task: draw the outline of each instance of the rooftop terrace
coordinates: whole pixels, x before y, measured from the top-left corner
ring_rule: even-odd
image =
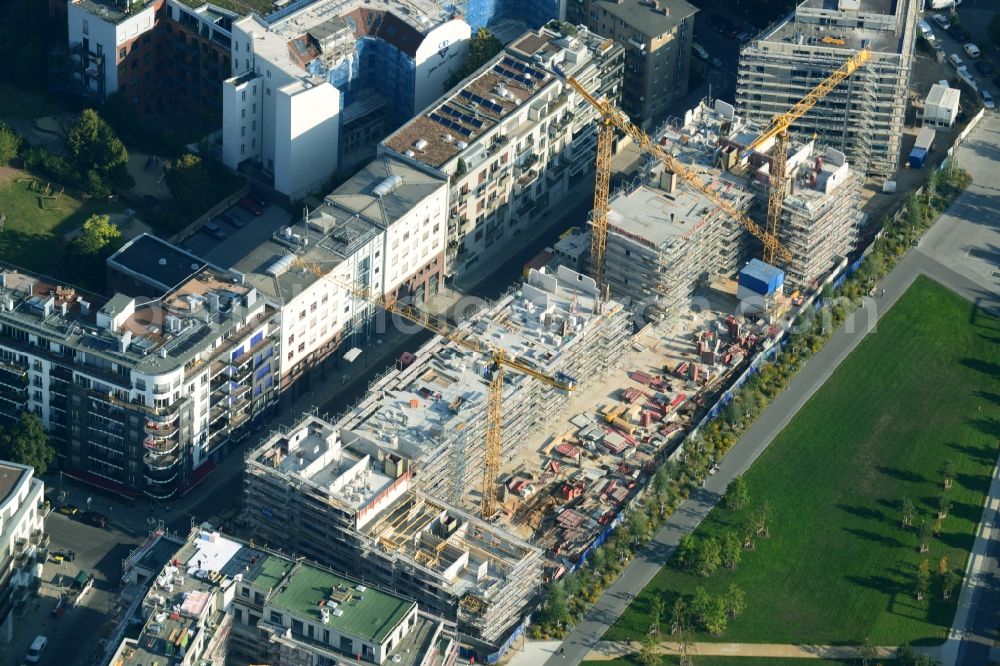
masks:
[[[859,10],[840,9],[837,0],[806,0],[799,4],[789,19],[778,23],[770,30],[760,35],[759,39],[764,41],[803,45],[826,49],[832,54],[842,51],[845,58],[865,45],[876,53],[898,54],[902,48],[903,36],[896,14],[912,0],[858,0]]]
[[[381,643],[410,612],[416,607],[416,603],[355,582],[312,564],[299,562],[277,592],[268,603],[270,607],[286,610],[294,615],[370,642]]]

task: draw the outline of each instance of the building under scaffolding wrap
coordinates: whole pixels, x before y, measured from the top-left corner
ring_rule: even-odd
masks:
[[[704,195],[679,182],[676,176],[666,173],[658,164],[646,170],[640,179],[613,195],[609,203],[605,277],[613,295],[626,301],[638,315],[654,318],[676,315],[687,305],[695,289],[712,277],[733,275],[748,257],[749,239],[744,229]],[[668,151],[699,174],[703,181],[735,207],[747,212],[754,196],[748,178],[722,169],[719,141],[724,134],[744,127],[730,105],[717,101],[713,107],[703,104],[686,113],[683,125],[669,124],[655,134]]]
[[[915,26],[923,2],[919,0],[806,0],[799,3],[792,14],[744,45],[740,56],[736,101],[739,111],[751,122],[768,123],[774,115],[784,112],[864,46],[872,51],[870,60],[791,127],[792,135],[807,139],[817,133],[819,141],[845,152],[850,160],[869,175],[882,179],[891,177],[898,165],[916,35]]]
[[[248,455],[245,484],[245,513],[256,539],[287,549],[399,595],[416,600],[424,610],[457,622],[463,636],[494,646],[520,621],[541,584],[541,552],[526,542],[416,489],[407,460],[381,452],[368,453],[342,445],[336,426],[317,417],[308,415],[295,428],[275,434]]]
[[[479,495],[483,478],[489,358],[474,354],[446,339],[434,337],[416,353],[416,362],[373,383],[368,396],[339,420],[337,426],[344,443],[368,451],[380,450],[411,461],[417,485],[429,494],[460,506],[468,506],[470,490]],[[593,279],[561,266],[555,274],[531,270],[525,283],[458,328],[486,343],[504,348],[510,357],[553,377],[566,377],[582,389],[622,357],[631,331],[630,318],[625,308],[615,301],[605,302],[599,315],[595,310],[595,288]],[[569,394],[511,370],[504,375],[502,466],[513,458],[521,442],[550,422],[569,399]]]

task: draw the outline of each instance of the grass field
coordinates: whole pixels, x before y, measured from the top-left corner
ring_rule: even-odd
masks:
[[[91,200],[81,200],[66,191],[57,201],[47,201],[45,210],[39,206],[39,195],[30,190],[27,180],[32,177],[25,172],[15,169],[4,169],[0,176],[0,213],[5,214],[6,219],[3,230],[0,234],[0,260],[31,270],[85,282],[84,287],[93,287],[92,281],[88,283],[87,276],[76,276],[71,267],[63,265],[63,236],[81,225],[93,213],[121,212],[124,208],[123,204]]]
[[[914,596],[915,572],[921,557],[928,557],[934,572],[939,558],[947,556],[953,569],[963,572],[997,452],[996,443],[1000,434],[1000,323],[929,279],[920,278],[787,426],[747,473],[753,506],[766,500],[772,505],[771,538],[759,540],[755,551],[746,551],[736,571],[721,570],[708,579],[685,573],[668,563],[605,636],[609,641],[641,636],[649,626],[648,614],[653,595],[663,594],[669,610],[678,594],[689,595],[701,584],[714,596],[734,582],[746,590],[747,610],[715,641],[811,644],[859,643],[867,637],[882,645],[939,643],[952,620],[955,601],[943,602],[934,577],[928,599],[918,603]],[[917,554],[915,532],[900,528],[900,502],[907,497],[916,505],[918,518],[932,519],[942,485],[940,470],[947,459],[957,464],[957,479],[949,494],[953,507],[927,556]],[[699,538],[740,526],[751,508],[735,513],[717,507],[696,531]]]

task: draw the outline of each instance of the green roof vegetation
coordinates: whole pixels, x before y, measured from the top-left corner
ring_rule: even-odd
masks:
[[[714,598],[734,584],[745,591],[745,611],[718,636],[696,635],[695,640],[808,644],[860,643],[867,638],[878,645],[939,644],[951,625],[958,593],[944,599],[940,562],[959,577],[965,569],[996,457],[1000,425],[992,416],[1000,390],[996,340],[1000,337],[1000,321],[927,278],[919,278],[768,447],[745,476],[749,486],[749,505],[737,511],[716,507],[694,533],[699,544],[709,537],[720,539],[733,529],[742,534],[747,520],[765,503],[770,504],[770,537],[756,539],[734,570],[720,568],[707,578],[680,568],[674,560],[664,567],[605,636],[606,641],[643,636],[649,628],[654,597],[663,598],[665,627],[678,595],[691,599],[699,586]],[[937,536],[927,535],[928,551],[920,554],[921,526],[937,522],[941,494],[951,503]],[[920,568],[925,560],[932,574],[923,600],[916,600]],[[903,528],[904,504],[911,509],[910,527]],[[950,490],[943,490],[949,468],[953,479]]]
[[[242,15],[246,15],[252,12],[261,16],[265,16],[275,11],[276,7],[273,0],[211,0],[209,4],[213,5],[236,12]],[[203,0],[180,0],[185,4],[193,8],[197,8],[207,3]]]
[[[271,555],[264,555],[261,563],[259,572],[253,580],[248,582],[252,583],[255,587],[261,590],[275,589],[294,564],[286,559]]]
[[[292,614],[317,623],[321,621],[320,603],[335,597],[349,597],[336,608],[344,613],[338,616],[331,609],[328,626],[344,633],[375,644],[382,642],[415,605],[413,602],[369,587],[362,592],[357,590],[358,582],[337,575],[309,563],[301,563],[293,571],[287,582],[271,600],[270,605],[276,609],[284,609]]]

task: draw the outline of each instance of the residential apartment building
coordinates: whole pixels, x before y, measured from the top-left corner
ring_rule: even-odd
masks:
[[[497,645],[522,619],[541,582],[541,553],[523,540],[416,489],[408,460],[393,454],[344,446],[336,426],[317,417],[307,416],[293,428],[273,435],[247,456],[244,515],[257,538],[275,546],[288,547],[305,556],[416,601],[430,612],[456,622],[463,636],[487,645]]]
[[[134,622],[142,627],[137,638],[118,638],[108,662],[128,666],[168,662],[185,666],[266,663],[272,666],[327,666],[338,663],[404,664],[408,666],[451,666],[457,657],[457,645],[442,621],[422,614],[412,600],[390,594],[314,564],[250,546],[203,527],[194,530],[156,574],[155,580],[133,615],[123,618],[123,625]]]
[[[503,29],[512,25],[523,26],[519,33],[525,28],[535,29],[552,20],[560,20],[564,18],[567,10],[567,0],[459,0],[455,4],[464,19],[475,31],[482,27],[488,28],[496,34],[500,33],[502,38]]]
[[[576,78],[597,96],[618,101],[625,50],[621,46],[584,30],[572,35],[546,28],[524,34],[476,72],[382,142],[379,153],[394,155],[451,181],[447,262],[451,276],[475,270],[480,259],[509,246],[519,234],[540,222],[550,201],[556,201],[593,168],[596,140],[596,111],[556,74],[557,70]]]
[[[263,298],[280,312],[282,390],[289,390],[289,398],[312,387],[313,378],[326,372],[327,362],[336,350],[347,352],[371,340],[380,311],[376,307],[351,295],[344,286],[362,287],[390,299],[411,298],[422,302],[436,293],[446,271],[445,255],[448,191],[446,181],[391,156],[381,156],[367,165],[324,199],[324,203],[300,221],[275,227],[261,239],[260,229],[244,229],[205,255],[208,262],[241,273]]]
[[[48,539],[44,532],[44,517],[38,508],[44,498],[44,483],[35,477],[33,467],[0,460],[0,636],[0,637],[0,642],[9,643],[14,635],[15,616],[14,607],[28,602],[34,596],[33,585],[37,579],[36,564],[40,550],[46,547]],[[32,627],[25,625],[18,630],[25,632],[31,631]],[[0,373],[7,374],[7,366],[0,366]]]
[[[223,88],[223,162],[232,168],[251,160],[273,178],[274,189],[295,199],[323,184],[335,173],[372,157],[372,145],[441,95],[446,80],[463,65],[471,30],[452,5],[441,0],[393,1],[375,8],[361,0],[300,0],[266,17],[250,15],[233,24],[232,75]]]
[[[922,4],[919,0],[900,0],[891,3],[880,0],[839,0],[833,3],[822,0],[803,0],[791,15],[746,44],[741,50],[736,101],[738,109],[749,121],[765,124],[775,115],[785,111],[864,46],[872,51],[869,61],[791,126],[792,134],[806,141],[815,134],[820,142],[843,152],[849,161],[865,171],[867,175],[881,179],[890,178],[898,167],[916,35],[916,24]]]
[[[597,34],[613,38],[625,47],[625,64],[620,107],[634,123],[647,130],[651,129],[658,119],[662,119],[672,104],[687,95],[696,8],[684,0],[581,0],[567,4],[566,18],[570,23],[584,25]]]
[[[36,412],[58,448],[61,465],[67,475],[130,498],[142,495],[163,501],[183,493],[206,477],[229,443],[244,438],[275,407],[278,390],[276,351],[280,330],[275,311],[238,274],[201,270],[157,300],[140,300],[119,293],[105,302],[32,276],[12,271],[0,272],[0,359],[3,363],[0,418],[14,419],[24,411]]]
[[[230,50],[231,26],[238,14],[208,3],[194,9],[179,0],[70,0],[65,6],[72,76],[85,95],[101,100],[116,92],[122,93],[132,104],[140,116],[165,110],[196,115],[209,125],[218,125],[222,107],[221,82],[230,76]]]

